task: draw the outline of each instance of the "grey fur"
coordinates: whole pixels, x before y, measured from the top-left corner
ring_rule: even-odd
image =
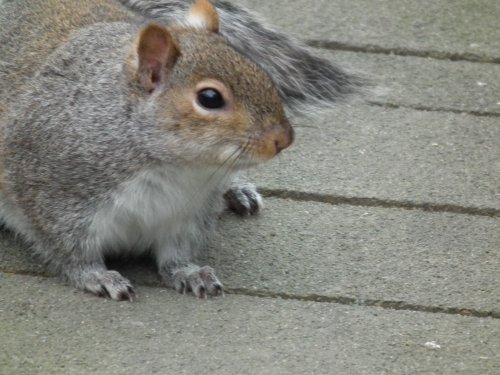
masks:
[[[221,19],[221,32],[233,47],[248,58],[255,62],[269,74],[276,84],[287,107],[296,114],[313,114],[321,109],[330,107],[337,101],[356,92],[368,82],[344,71],[323,58],[316,56],[311,50],[301,43],[269,27],[255,15],[247,10],[224,1],[212,1],[216,6]],[[167,24],[174,24],[179,22],[193,1],[189,0],[118,0],[148,19]]]
[[[200,121],[200,116],[184,115],[185,119],[167,104],[177,97],[170,94],[177,85],[184,85],[203,71],[212,72],[222,81],[228,81],[236,99],[244,102],[241,114],[250,121],[246,125],[253,138],[259,132],[282,130],[287,134],[293,134],[285,117],[278,94],[269,78],[252,63],[244,59],[219,36],[202,33],[178,33],[176,37],[183,53],[177,60],[166,82],[150,95],[143,91],[129,69],[136,69],[129,58],[143,21],[131,18],[129,22],[98,23],[77,30],[38,66],[35,74],[24,78],[27,83],[0,119],[0,178],[0,220],[33,243],[33,247],[50,268],[76,287],[118,300],[131,300],[135,296],[130,282],[118,273],[105,269],[104,256],[113,253],[153,251],[163,282],[181,292],[192,291],[198,297],[222,294],[222,285],[211,268],[193,265],[190,260],[203,246],[215,224],[224,204],[223,194],[232,184],[235,163],[241,161],[232,154],[220,165],[206,163],[235,142],[244,142],[240,135],[213,125],[214,119]],[[176,129],[188,120],[195,122],[191,133],[184,134]],[[215,63],[221,52],[226,55],[229,64]],[[242,165],[252,162],[243,158]]]

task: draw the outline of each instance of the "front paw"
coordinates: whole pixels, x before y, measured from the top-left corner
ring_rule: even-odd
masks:
[[[191,290],[195,296],[199,298],[207,298],[208,295],[216,296],[217,295],[224,295],[222,283],[217,278],[213,269],[207,266],[201,267],[193,265],[181,267],[173,270],[171,274],[171,280],[169,280],[167,284],[173,287],[177,292],[185,294]]]
[[[254,184],[246,183],[232,187],[224,194],[224,198],[229,209],[241,216],[248,216],[257,214],[263,207],[263,201]]]
[[[121,274],[116,271],[104,270],[87,272],[83,278],[83,288],[88,291],[99,296],[109,297],[114,300],[119,301],[126,300],[133,301],[135,294],[132,286],[128,279],[124,278]]]

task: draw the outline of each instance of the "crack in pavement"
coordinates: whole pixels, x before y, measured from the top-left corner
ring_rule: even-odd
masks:
[[[350,197],[317,193],[311,193],[299,191],[282,189],[259,188],[259,192],[264,196],[291,200],[295,201],[324,203],[334,205],[345,205],[371,207],[391,208],[411,210],[418,210],[430,212],[441,212],[470,215],[475,216],[500,217],[500,209],[490,208],[467,207],[449,204],[442,204],[426,202],[421,203],[408,201],[384,200],[385,199],[362,197]]]
[[[387,102],[367,101],[367,105],[391,109],[400,109],[400,108],[431,112],[451,113],[458,114],[464,114],[481,117],[500,117],[500,113],[495,112],[483,111],[478,111],[463,109],[436,107],[430,107],[422,105],[400,104],[393,103]]]
[[[391,55],[420,57],[431,58],[440,60],[459,61],[464,61],[478,63],[483,63],[500,64],[500,57],[488,56],[470,52],[449,52],[433,50],[424,50],[412,49],[401,47],[383,47],[381,46],[368,44],[364,45],[354,45],[343,42],[323,40],[313,40],[306,40],[306,44],[312,47],[333,50],[369,53]]]
[[[403,301],[398,301],[371,299],[359,299],[340,295],[334,296],[328,296],[316,294],[305,294],[305,295],[282,292],[276,292],[260,290],[252,290],[244,288],[224,288],[225,293],[235,295],[263,298],[268,298],[293,300],[307,302],[327,303],[365,307],[377,307],[390,310],[396,310],[457,315],[479,318],[487,318],[500,319],[500,311],[492,311],[473,309],[475,308],[437,306],[416,304]],[[44,273],[40,273],[24,270],[12,270],[0,268],[0,273],[25,276],[48,278],[55,278],[54,276]],[[137,282],[137,285],[160,288],[159,283]]]
[[[263,298],[278,298],[301,301],[307,301],[323,303],[333,303],[345,305],[368,307],[378,307],[393,310],[402,310],[418,312],[438,313],[445,314],[466,316],[482,318],[488,317],[496,319],[500,319],[500,311],[487,311],[468,308],[422,305],[409,303],[402,301],[379,300],[373,299],[359,299],[343,296],[326,296],[314,294],[306,295],[302,295],[279,292],[273,292],[254,290],[250,290],[242,288],[228,288],[227,293],[230,294],[251,296]]]

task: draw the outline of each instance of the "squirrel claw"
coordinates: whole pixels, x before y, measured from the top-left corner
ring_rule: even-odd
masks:
[[[108,297],[109,298],[118,301],[128,301],[133,302],[134,298],[136,295],[132,286],[128,279],[125,278],[115,271],[94,271],[89,274],[85,283],[85,290],[86,290],[98,296]]]
[[[206,266],[201,268],[196,266],[190,265],[174,271],[172,275],[173,286],[176,291],[185,295],[188,291],[192,291],[195,296],[199,298],[207,299],[209,295],[211,296],[224,295],[222,283],[216,277],[213,268]]]
[[[256,186],[250,183],[245,183],[232,187],[224,194],[224,198],[229,209],[241,216],[249,216],[257,214],[262,209],[263,205],[262,197],[257,191]]]

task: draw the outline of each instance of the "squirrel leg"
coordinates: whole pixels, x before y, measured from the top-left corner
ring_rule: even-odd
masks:
[[[108,270],[103,266],[88,266],[72,267],[65,267],[63,270],[63,277],[77,287],[92,293],[98,296],[108,297],[118,301],[124,300],[133,301],[135,294],[132,286],[128,279],[124,278],[121,274],[116,271]]]
[[[90,292],[96,295],[101,296],[108,297],[114,300],[119,301],[123,300],[134,301],[135,293],[129,280],[123,277],[119,272],[105,269],[92,269],[86,269],[80,270],[77,276],[79,285],[82,285],[82,289]],[[75,274],[73,270],[71,279],[75,280]]]
[[[102,261],[94,262],[73,262],[62,266],[61,271],[61,277],[78,288],[92,293],[98,296],[108,297],[118,301],[124,300],[133,301],[135,294],[132,285],[129,280],[125,278],[117,271],[108,270]]]
[[[248,216],[257,214],[263,207],[263,201],[261,195],[258,193],[255,185],[251,183],[235,182],[224,195],[227,207],[232,211],[241,216]]]
[[[217,295],[224,295],[223,290],[223,286],[216,276],[214,270],[208,266],[200,267],[192,263],[185,263],[181,264],[174,262],[170,262],[160,267],[160,271],[159,272],[163,282],[166,286],[174,289],[178,292],[184,294],[191,291],[197,298],[207,298],[208,295],[216,296]]]

